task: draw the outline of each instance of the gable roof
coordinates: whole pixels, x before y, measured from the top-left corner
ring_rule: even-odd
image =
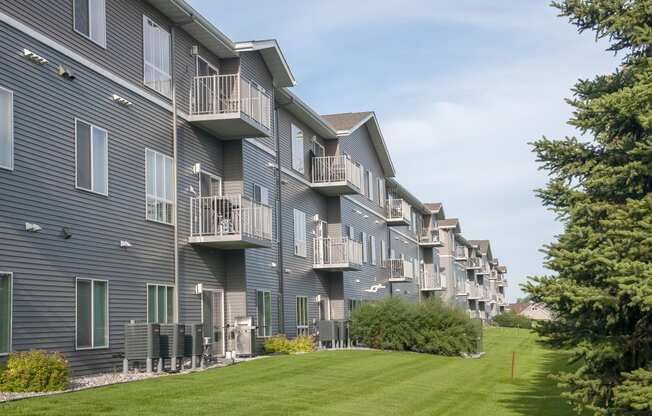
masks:
[[[435,202],[437,203],[424,203],[423,205],[432,212],[430,213],[434,215],[435,215],[438,220],[445,219],[445,214],[443,208],[443,204],[439,202]]]
[[[391,189],[396,195],[396,196],[400,197],[410,204],[411,207],[425,214],[429,213],[429,211],[418,198],[411,193],[402,185],[394,178],[388,178],[387,183],[388,189]]]
[[[491,258],[492,256],[490,244],[490,240],[469,240],[470,243],[479,247],[481,253],[486,255]]]
[[[455,218],[447,218],[449,219],[445,219],[439,220],[438,225],[441,228],[451,228],[455,229],[455,232],[460,233],[461,233],[461,227],[459,221],[459,219]]]
[[[282,87],[291,87],[296,85],[296,81],[282,52],[275,38],[266,40],[257,40],[238,42],[234,43],[235,51],[242,52],[258,51],[261,55],[271,74],[272,74],[275,86]]]
[[[337,138],[337,133],[333,127],[329,124],[307,104],[287,88],[275,88],[275,99],[280,107],[284,108],[302,122],[312,129],[316,134],[325,139],[332,139]]]
[[[337,132],[338,137],[345,137],[350,135],[361,127],[366,126],[368,130],[371,140],[386,177],[393,177],[397,175],[376,116],[374,112],[358,112],[356,113],[346,113],[323,115],[322,116]]]
[[[508,309],[518,314],[519,314],[530,306],[529,305],[528,303],[515,303],[507,305],[507,309]]]

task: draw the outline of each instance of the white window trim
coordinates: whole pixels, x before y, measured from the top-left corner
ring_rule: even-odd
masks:
[[[147,304],[149,292],[149,286],[157,286],[156,306],[156,310],[158,315],[158,287],[162,287],[171,288],[174,290],[173,295],[176,296],[176,286],[167,284],[147,283],[146,286],[146,303],[147,309],[146,313],[147,317],[146,318],[148,323],[150,322],[149,309],[149,305]],[[173,318],[175,314],[176,316],[175,306],[173,301]],[[167,311],[167,292],[166,294],[166,313]],[[166,322],[169,323],[174,323],[172,322]]]
[[[109,173],[108,169],[109,161],[109,131],[94,124],[79,118],[75,118],[75,184],[75,188],[87,192],[104,196],[109,196]],[[78,138],[77,133],[78,131],[77,126],[80,121],[90,126],[90,152],[91,150],[90,160],[91,187],[93,186],[94,180],[94,171],[93,156],[94,152],[93,135],[93,128],[104,132],[106,136],[105,166],[106,188],[106,193],[99,192],[95,190],[82,187],[78,185],[78,173],[77,169],[78,163],[78,155],[77,150],[78,144],[77,142]]]
[[[103,35],[101,41],[96,40],[91,37],[92,29],[91,30],[92,19],[90,18],[91,0],[88,0],[89,8],[89,36],[77,30],[75,25],[76,21],[75,6],[74,0],[73,0],[72,4],[73,14],[73,31],[85,38],[91,41],[104,49],[107,49],[107,41],[106,34],[107,30],[106,7],[106,1],[103,1],[104,10],[103,14],[104,20],[104,30]]]
[[[143,60],[143,85],[147,88],[167,98],[171,98],[171,91],[169,95],[167,95],[163,92],[156,89],[148,84],[145,76],[146,66],[149,66],[160,73],[169,77],[170,83],[172,79],[171,73],[165,73],[162,69],[157,67],[153,64],[148,62],[145,58],[145,31],[146,25],[148,20],[157,25],[160,29],[168,34],[169,42],[171,46],[171,39],[170,32],[167,30],[155,20],[144,14],[143,13],[142,28],[143,40],[142,44]],[[172,60],[172,51],[169,51],[170,61]],[[171,61],[169,64],[171,69]]]
[[[0,87],[0,92],[4,92],[9,94],[10,100],[10,115],[9,119],[10,149],[10,166],[5,166],[0,163],[0,170],[14,171],[14,149],[15,145],[14,122],[14,95],[13,91],[2,87]]]
[[[260,327],[261,322],[258,322],[258,318],[260,314],[258,310],[258,293],[263,293],[263,302],[265,302],[265,293],[269,293],[270,309],[272,305],[272,294],[270,290],[266,289],[255,289],[256,303],[256,314],[257,326]],[[270,323],[265,322],[265,326],[269,328],[269,335],[260,335],[257,327],[256,331],[256,338],[263,339],[270,338],[274,335],[271,327],[272,321],[271,323],[273,312],[272,310],[270,316]],[[264,304],[263,305],[263,317],[265,314],[264,312],[266,308]]]
[[[374,235],[370,235],[369,239],[370,249],[370,261],[371,265],[377,265],[377,259],[376,254],[377,256],[376,249],[376,239]]]
[[[295,256],[298,257],[306,258],[308,253],[307,252],[307,218],[306,213],[302,211],[295,208],[293,211],[293,217],[294,253]],[[303,214],[303,231],[302,235],[303,239],[297,239],[297,213]],[[297,244],[302,244],[298,246],[297,250]]]
[[[0,352],[0,356],[5,356],[9,354],[13,351],[13,310],[14,288],[14,283],[13,272],[0,271],[0,275],[8,275],[10,280],[9,289],[10,293],[9,294],[9,339],[9,345],[8,352],[4,353]]]
[[[145,217],[146,221],[148,221],[160,224],[171,226],[175,226],[176,213],[177,205],[176,193],[177,189],[176,188],[175,176],[176,165],[173,158],[150,148],[145,148],[145,196],[146,194],[145,203]],[[163,221],[159,221],[155,219],[151,219],[147,217],[147,201],[149,196],[147,192],[147,170],[148,166],[147,159],[147,152],[150,151],[156,154],[161,154],[165,158],[169,158],[172,162],[172,168],[173,170],[171,180],[174,184],[172,190],[173,188],[173,195],[171,200],[167,201],[159,198],[155,196],[151,196],[156,200],[160,200],[166,202],[171,202],[173,207],[172,218],[172,222],[168,223]]]
[[[253,199],[255,200],[256,187],[260,189],[261,197],[261,201],[260,203],[265,206],[272,206],[269,202],[269,188],[268,188],[257,183],[254,183],[252,187],[253,187]],[[265,194],[265,196],[267,198],[263,198],[263,190]],[[267,199],[264,202],[263,199]]]
[[[316,151],[315,153],[314,150],[315,147],[319,147],[321,149],[321,153],[325,156],[326,155],[325,146],[324,146],[320,143],[318,141],[316,137],[317,136],[313,136],[312,141],[313,147],[313,151],[316,155]]]
[[[368,234],[364,232],[361,232],[362,254],[362,260],[364,264],[368,264],[369,262],[369,249],[368,245],[369,243]]]
[[[305,174],[305,139],[303,130],[298,126],[294,124],[291,124],[290,132],[291,138],[291,148],[292,166],[293,170],[300,173]],[[295,129],[301,132],[301,149],[295,148],[295,138],[294,131]],[[298,159],[298,154],[294,154],[301,150],[301,160]]]
[[[310,329],[310,319],[309,315],[310,311],[309,302],[309,296],[296,296],[295,301],[295,310],[298,310],[299,303],[299,299],[305,299],[306,313],[306,325],[299,325],[299,318],[298,313],[295,318],[296,324],[296,332],[298,337],[300,329],[305,331],[307,336],[309,335]]]
[[[205,170],[201,169],[198,175],[197,175],[199,195],[202,195],[202,191],[201,186],[202,183],[201,178],[201,174],[207,175],[213,179],[217,179],[220,183],[219,196],[223,196],[223,179],[221,176],[213,174]],[[147,157],[146,159],[146,164],[147,162]]]
[[[77,277],[75,279],[75,350],[79,351],[88,350],[110,349],[110,329],[109,304],[110,296],[109,287],[110,285],[109,280]],[[78,347],[78,334],[77,330],[78,326],[78,317],[77,313],[78,309],[78,281],[81,280],[92,282],[91,287],[91,347]],[[107,341],[105,346],[94,346],[94,332],[93,328],[94,320],[94,282],[106,282],[106,324],[107,333],[106,335]]]

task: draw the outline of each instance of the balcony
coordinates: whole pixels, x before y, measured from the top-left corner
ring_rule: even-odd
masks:
[[[350,194],[356,194],[360,192],[362,188],[362,171],[359,165],[355,164],[346,155],[336,156],[314,157],[312,160],[312,180],[311,184],[312,188],[327,196],[336,196]]]
[[[388,280],[391,282],[410,282],[414,280],[415,277],[414,264],[405,260],[397,259],[389,259],[391,260],[386,260],[385,265],[388,270],[389,276]]]
[[[440,239],[439,230],[431,230],[423,229],[420,235],[419,244],[423,247],[439,247],[443,246],[443,242]]]
[[[190,200],[191,226],[189,243],[223,249],[262,248],[271,247],[272,237],[272,211],[271,207],[254,202],[250,199],[239,195],[227,196],[197,197]]]
[[[440,273],[436,273],[432,271],[423,270],[420,275],[420,280],[419,285],[421,291],[445,291],[447,286],[446,281],[446,277]]]
[[[210,132],[224,139],[235,139],[245,137],[263,137],[270,136],[272,127],[271,119],[272,101],[270,96],[260,87],[236,74],[200,76],[193,78],[190,95],[190,110],[189,121]]]
[[[469,258],[468,259],[467,264],[466,266],[467,270],[476,269],[480,269],[481,267],[481,258],[475,257],[471,257]]]
[[[342,271],[361,270],[362,260],[362,243],[346,238],[329,238],[315,238],[313,241],[313,252],[314,254],[313,269],[328,271]]]
[[[411,214],[410,209],[410,205],[402,199],[388,199],[386,202],[386,218],[388,226],[406,226],[410,224],[410,218]]]
[[[482,298],[482,290],[480,286],[476,283],[474,282],[467,282],[466,285],[466,293],[467,299],[472,300],[478,300]]]
[[[460,261],[465,261],[467,258],[466,247],[462,246],[456,246],[454,252],[454,256],[455,260]]]

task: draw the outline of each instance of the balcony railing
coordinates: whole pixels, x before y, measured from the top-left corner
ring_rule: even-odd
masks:
[[[238,74],[202,76],[193,77],[190,100],[190,116],[199,116],[222,115],[237,113],[242,113],[268,130],[271,130],[271,111],[272,107],[270,95],[257,85],[243,78]]]
[[[467,258],[466,249],[464,246],[456,246],[454,251],[454,255],[455,259],[460,260],[464,260]]]
[[[227,195],[225,196],[195,197],[190,199],[191,222],[190,239],[195,242],[220,243],[219,239],[233,241],[235,237],[242,237],[268,241],[272,240],[272,211],[271,207],[261,204],[241,195]]]
[[[340,156],[334,156],[314,157],[312,160],[312,183],[315,185],[326,186],[331,185],[335,186],[341,184],[352,186],[357,193],[362,189],[362,171],[361,167],[353,162],[345,154]]]
[[[480,286],[476,283],[474,282],[467,282],[466,285],[466,294],[469,299],[480,299],[482,296],[482,290]]]
[[[345,269],[361,265],[362,263],[362,243],[346,238],[328,238],[315,238],[313,241],[313,247],[314,259],[313,263],[316,268],[340,268]]]
[[[420,274],[420,287],[422,291],[429,291],[446,290],[446,278],[441,273],[437,273],[433,271],[422,270]]]
[[[469,257],[467,261],[467,269],[477,269],[481,267],[481,259],[477,257]]]
[[[410,223],[410,206],[407,202],[402,199],[387,199],[386,209],[387,221],[390,222],[400,222],[406,225]]]
[[[410,281],[414,279],[415,275],[414,264],[406,260],[396,259],[387,259],[385,265],[389,272],[389,281]]]
[[[439,230],[434,230],[422,229],[420,236],[420,243],[424,245],[440,245],[441,243],[440,237]]]

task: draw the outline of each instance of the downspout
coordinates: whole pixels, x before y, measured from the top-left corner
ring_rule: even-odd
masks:
[[[392,248],[391,227],[387,226],[387,236],[388,240],[387,251],[385,254],[390,261],[390,268],[389,272],[391,277],[391,254]],[[392,281],[388,279],[389,297],[393,297],[393,290]]]
[[[178,240],[179,236],[178,225],[178,191],[177,172],[178,168],[177,164],[178,160],[178,134],[176,89],[175,62],[175,28],[174,24],[171,28],[170,44],[171,70],[172,116],[173,138],[173,159],[174,163],[173,176],[173,182],[175,185],[175,192],[174,196],[175,200],[174,219],[174,282],[175,286],[174,297],[174,322],[179,323],[179,290],[180,286],[179,271],[179,244]]]

